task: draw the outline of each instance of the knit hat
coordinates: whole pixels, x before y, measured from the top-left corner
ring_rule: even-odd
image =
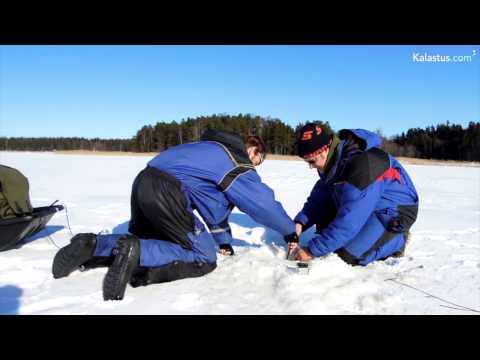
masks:
[[[331,138],[322,126],[314,123],[309,123],[301,128],[297,141],[297,145],[298,155],[306,160],[312,159],[317,155],[323,151],[329,146],[331,142]]]

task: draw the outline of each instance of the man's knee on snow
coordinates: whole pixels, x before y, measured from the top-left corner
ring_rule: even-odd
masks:
[[[197,229],[197,231],[193,233],[188,234],[190,240],[193,246],[194,258],[196,261],[210,263],[215,263],[217,259],[216,244],[211,235],[205,228],[201,229]]]
[[[400,252],[404,250],[405,242],[405,234],[394,234],[393,238],[387,242],[363,255],[359,263],[361,265],[366,265],[374,261],[382,261],[392,256],[396,256]]]
[[[365,266],[374,261],[382,261],[392,256],[398,257],[399,254],[405,250],[405,235],[386,232],[378,242],[377,240],[377,245],[373,247],[360,256],[356,256],[352,254],[345,248],[340,249],[334,252],[345,262],[353,266],[362,265],[360,266]]]
[[[199,277],[207,274],[213,271],[217,267],[216,263],[195,262],[191,263],[176,261],[164,266],[152,268],[140,268],[138,272],[133,275],[130,281],[131,286],[134,287],[145,286],[151,284],[167,282],[178,280],[186,278]]]

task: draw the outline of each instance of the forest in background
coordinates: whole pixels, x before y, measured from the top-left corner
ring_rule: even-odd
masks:
[[[265,141],[268,153],[284,155],[296,155],[295,141],[297,131],[306,123],[300,123],[294,128],[286,124],[280,119],[243,114],[234,115],[214,114],[215,115],[184,119],[179,122],[159,122],[154,125],[143,126],[131,139],[112,139],[68,137],[49,138],[45,137],[34,138],[18,137],[0,137],[0,150],[9,151],[45,151],[68,150],[111,151],[136,152],[160,152],[170,147],[189,142],[198,141],[203,132],[209,129],[216,129],[228,131],[242,135],[259,135]],[[393,155],[426,159],[480,161],[480,122],[470,122],[466,128],[448,121],[436,126],[430,126],[426,128],[414,128],[400,134],[388,138],[384,136],[380,130],[368,129],[377,133],[382,139],[382,148]],[[327,121],[311,120],[325,126],[329,131],[334,132],[341,129],[333,129]]]

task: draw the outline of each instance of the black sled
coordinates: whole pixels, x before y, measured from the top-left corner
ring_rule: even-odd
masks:
[[[63,205],[51,205],[53,206],[40,207],[34,208],[32,214],[30,215],[7,219],[0,220],[0,251],[4,251],[12,249],[23,240],[37,233],[43,229],[53,216],[55,213],[64,209]]]

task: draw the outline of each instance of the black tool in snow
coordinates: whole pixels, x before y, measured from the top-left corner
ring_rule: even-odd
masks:
[[[308,262],[300,261],[295,261],[296,248],[291,251],[288,248],[287,253],[287,268],[297,273],[307,275],[309,272],[309,266]]]

